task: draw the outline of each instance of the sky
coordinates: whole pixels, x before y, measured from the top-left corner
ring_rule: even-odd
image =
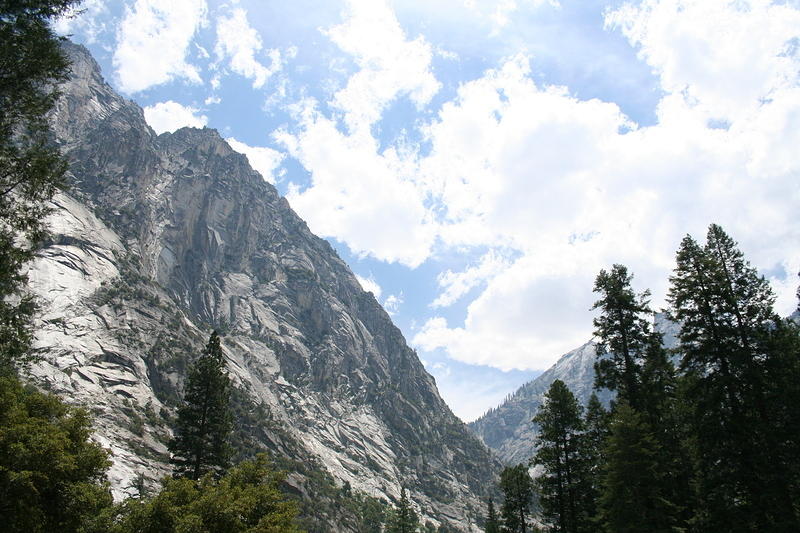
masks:
[[[687,233],[703,242],[709,223],[721,224],[776,290],[778,312],[788,315],[796,306],[800,242],[800,1],[736,0],[434,0],[123,0],[112,2],[85,0],[80,15],[58,21],[57,30],[91,49],[111,86],[143,107],[147,121],[158,134],[185,126],[214,128],[284,195],[314,233],[329,240],[366,289],[372,291],[415,349],[454,412],[465,421],[472,420],[592,336],[593,281],[599,270],[621,262],[634,273],[634,288],[651,290],[653,308],[663,308],[676,248]]]

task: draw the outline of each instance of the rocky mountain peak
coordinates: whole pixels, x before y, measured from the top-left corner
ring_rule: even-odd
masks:
[[[114,452],[111,480],[115,491],[122,495],[140,472],[153,480],[167,472],[169,422],[180,394],[188,362],[199,354],[212,328],[223,334],[223,348],[236,388],[240,448],[263,449],[299,462],[317,464],[336,485],[348,484],[373,496],[395,500],[405,484],[422,515],[465,531],[475,530],[482,496],[489,490],[496,467],[487,450],[452,413],[438,394],[434,381],[374,297],[362,290],[354,275],[327,242],[314,236],[284,198],[213,130],[188,128],[155,136],[137,105],[119,96],[103,81],[96,63],[82,46],[67,45],[75,70],[52,117],[57,139],[70,161],[71,192],[56,197],[52,238],[31,269],[32,287],[45,304],[37,344],[48,356],[31,370],[31,378],[93,411],[100,441]],[[307,490],[308,477],[298,473],[293,482],[300,494]],[[320,529],[343,530],[331,516],[324,516]]]

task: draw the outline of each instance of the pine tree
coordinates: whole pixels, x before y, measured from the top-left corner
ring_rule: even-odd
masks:
[[[232,429],[232,418],[229,404],[231,391],[230,379],[225,369],[225,362],[221,347],[219,335],[213,332],[203,353],[190,367],[187,378],[183,403],[178,409],[174,437],[170,443],[171,461],[175,466],[176,474],[197,480],[207,472],[222,473],[228,467],[231,453],[228,442]]]
[[[605,449],[606,457],[604,466],[603,489],[600,499],[600,522],[609,533],[637,533],[645,531],[649,533],[673,533],[676,529],[677,511],[664,495],[663,472],[658,471],[658,444],[644,418],[625,402],[620,402],[616,407],[611,427],[611,434]]]
[[[504,494],[504,500],[501,511],[504,527],[504,533],[527,533],[527,521],[530,507],[533,497],[533,482],[528,473],[526,465],[520,464],[512,467],[507,467],[501,472],[500,487]]]
[[[561,380],[554,380],[545,396],[545,400],[533,420],[539,427],[538,446],[531,463],[541,466],[544,470],[536,479],[544,521],[555,525],[557,531],[564,533],[574,533],[590,530],[589,520],[594,513],[588,469],[588,464],[585,459],[585,439],[583,433],[582,409],[573,394]]]
[[[783,453],[789,448],[780,435],[788,435],[780,430],[788,421],[779,419],[786,390],[775,389],[781,373],[791,367],[791,355],[776,346],[776,339],[784,330],[773,309],[774,296],[767,282],[746,261],[733,240],[718,225],[710,225],[704,248],[688,235],[682,242],[677,254],[677,265],[672,277],[669,298],[673,318],[681,324],[680,347],[683,356],[681,367],[688,375],[687,400],[691,407],[698,462],[698,485],[702,508],[697,516],[701,527],[716,530],[800,530],[796,505],[797,481],[789,477],[796,459]]]
[[[69,407],[56,397],[25,386],[15,377],[0,377],[0,504],[1,530],[8,533],[44,533],[55,532],[72,533],[96,531],[98,516],[111,507],[113,500],[106,478],[106,471],[110,463],[107,451],[91,440],[90,420],[86,411]]]
[[[50,21],[65,15],[78,4],[78,0],[30,0],[23,2],[0,2],[0,129],[0,371],[7,373],[17,364],[30,359],[30,343],[32,339],[30,320],[36,308],[32,298],[24,292],[27,279],[24,269],[46,231],[45,221],[49,208],[47,203],[64,183],[66,162],[51,142],[47,114],[53,107],[58,96],[57,83],[68,79],[69,63],[61,47],[61,41],[50,28]]]
[[[396,508],[387,522],[386,533],[417,533],[419,526],[419,519],[410,502],[405,487],[401,488],[401,497]]]
[[[586,476],[585,495],[585,516],[589,519],[586,523],[590,523],[598,514],[598,502],[602,484],[602,474],[604,466],[606,444],[610,434],[610,414],[604,407],[594,392],[588,401],[583,422],[584,430],[581,452],[581,459]]]
[[[633,461],[650,460],[649,470],[661,473],[659,480],[651,480],[653,490],[641,492],[643,497],[656,493],[676,512],[684,508],[674,502],[691,500],[688,487],[690,465],[682,452],[675,408],[677,380],[675,369],[664,347],[661,334],[652,330],[651,323],[653,314],[648,305],[648,290],[637,295],[630,286],[632,277],[624,266],[615,264],[610,273],[601,270],[595,284],[595,291],[602,295],[594,307],[601,309],[601,315],[595,320],[596,334],[599,340],[600,352],[609,355],[596,364],[597,375],[596,386],[604,386],[617,392],[618,400],[628,405],[648,428],[648,436],[656,441],[653,454],[629,459]],[[654,509],[662,503],[645,501],[641,503]],[[686,517],[675,517],[675,523],[680,524]],[[626,459],[618,456],[617,461]]]
[[[484,531],[485,529],[485,533],[501,533],[501,524],[494,507],[493,501],[490,497],[488,504],[487,516]]]
[[[159,492],[151,497],[130,499],[123,503],[117,510],[117,515],[106,528],[98,531],[105,533],[177,533],[200,532],[249,533],[301,533],[296,520],[298,510],[296,501],[280,491],[286,474],[274,470],[266,457],[261,454],[234,467],[219,480],[209,473],[196,481],[184,478],[165,479]]]
[[[594,321],[595,335],[598,339],[597,350],[599,360],[595,363],[596,387],[604,387],[616,391],[618,399],[626,401],[635,408],[639,408],[641,400],[640,395],[642,365],[646,352],[654,341],[650,326],[652,315],[648,302],[649,290],[636,295],[630,285],[632,278],[625,266],[616,264],[609,272],[601,270],[595,281],[594,292],[599,293],[600,299],[596,301],[592,309],[600,309],[601,313]]]

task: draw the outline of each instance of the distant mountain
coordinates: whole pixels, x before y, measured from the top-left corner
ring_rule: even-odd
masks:
[[[374,297],[363,290],[351,271],[327,242],[314,236],[277,191],[250,167],[245,157],[233,151],[215,130],[186,128],[158,136],[146,125],[141,108],[116,94],[102,79],[98,66],[83,46],[67,45],[74,72],[52,117],[56,138],[70,161],[71,191],[55,198],[51,237],[30,270],[31,286],[44,305],[36,344],[46,355],[30,370],[30,378],[76,404],[88,406],[94,417],[98,440],[114,452],[110,480],[117,496],[126,493],[139,473],[151,482],[168,473],[169,422],[174,415],[188,363],[199,354],[213,328],[219,331],[236,392],[237,447],[241,456],[263,449],[292,462],[289,483],[310,502],[316,531],[351,531],[341,519],[332,492],[354,488],[380,498],[397,499],[404,484],[424,518],[465,531],[478,531],[476,524],[499,467],[486,448],[442,401],[434,381]]]
[[[511,395],[500,405],[469,424],[471,430],[487,444],[505,464],[516,464],[528,461],[534,454],[538,429],[531,421],[542,404],[544,395],[556,379],[563,381],[582,404],[586,404],[593,390],[594,380],[594,363],[596,359],[596,345],[592,340],[580,347],[565,354],[549,369],[539,376],[521,387]],[[664,335],[664,342],[667,347],[677,346],[677,325],[667,320],[665,316],[660,313],[656,315],[655,328]],[[597,392],[599,398],[606,403],[613,397],[610,391],[604,389]]]

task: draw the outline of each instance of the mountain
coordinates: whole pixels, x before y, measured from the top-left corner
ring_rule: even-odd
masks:
[[[502,403],[469,424],[470,428],[485,444],[491,448],[504,463],[511,465],[527,462],[534,454],[538,429],[531,421],[536,414],[543,401],[544,395],[556,379],[563,381],[581,404],[585,405],[593,392],[594,380],[594,363],[596,359],[596,345],[592,340],[580,347],[565,354],[549,369],[533,380],[523,385]],[[669,321],[663,313],[656,313],[654,326],[663,336],[665,346],[671,348],[677,345],[678,325]],[[613,396],[610,391],[603,389],[595,392],[606,405]]]
[[[404,485],[424,518],[472,532],[499,467],[486,448],[450,410],[439,395],[435,383],[372,294],[364,291],[350,270],[327,242],[313,235],[288,202],[213,130],[185,128],[157,136],[147,125],[140,107],[118,95],[103,81],[98,66],[84,47],[66,44],[73,66],[73,78],[65,84],[52,118],[55,137],[70,162],[71,190],[54,198],[50,238],[29,270],[31,287],[43,305],[36,341],[44,356],[29,372],[29,378],[72,402],[89,408],[94,418],[97,440],[114,453],[109,478],[118,497],[128,493],[140,474],[151,484],[169,472],[166,444],[189,361],[198,356],[214,328],[223,336],[223,348],[235,389],[236,446],[240,457],[266,449],[290,468],[289,485],[309,502],[315,531],[352,531],[333,502],[337,491],[361,490],[374,497],[397,500]]]
[[[590,341],[580,347],[565,354],[550,368],[533,380],[525,384],[512,394],[499,406],[490,410],[479,418],[469,424],[472,431],[482,439],[485,444],[491,448],[504,463],[511,465],[527,462],[533,455],[537,432],[535,425],[531,422],[543,401],[544,395],[556,379],[562,380],[582,404],[586,403],[593,389],[594,375],[593,364],[596,358],[595,343]],[[601,399],[607,400],[611,397],[606,390]]]

